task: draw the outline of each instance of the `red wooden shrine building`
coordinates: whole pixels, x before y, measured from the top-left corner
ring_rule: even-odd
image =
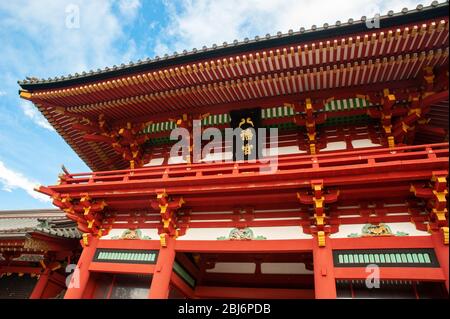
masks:
[[[448,3],[433,2],[430,6],[380,16],[379,28],[366,18],[303,29],[226,43],[99,70],[45,80],[34,79],[20,82],[20,96],[32,102],[94,172],[87,173],[62,172],[58,185],[38,187],[38,191],[48,195],[82,233],[83,250],[78,262],[78,274],[65,294],[65,298],[351,298],[374,297],[437,298],[447,296],[449,287],[448,233],[448,56],[449,32]],[[201,120],[203,130],[213,127],[225,130],[235,121],[258,122],[258,127],[278,128],[278,169],[268,174],[261,173],[262,161],[212,161],[221,158],[234,158],[230,143],[215,143],[221,149],[194,162],[192,152],[186,156],[171,156],[171,130],[176,127],[194,131],[192,120]],[[365,283],[371,271],[380,276],[380,286],[372,289]],[[274,154],[266,150],[261,153],[266,157]]]
[[[28,298],[32,299],[51,298],[62,298],[66,290],[66,273],[67,265],[77,261],[81,251],[79,243],[81,236],[76,224],[65,216],[65,213],[59,210],[30,210],[26,211],[0,211],[0,299],[19,299]]]

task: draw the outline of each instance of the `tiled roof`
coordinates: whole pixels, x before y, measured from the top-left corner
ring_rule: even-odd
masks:
[[[175,52],[171,55],[166,54],[162,57],[156,56],[152,59],[148,58],[144,61],[140,60],[102,69],[92,70],[88,72],[77,73],[59,77],[44,79],[40,79],[33,77],[29,77],[25,80],[17,82],[24,89],[46,89],[58,86],[66,86],[89,81],[100,80],[120,75],[129,74],[175,64],[194,61],[205,58],[209,58],[269,46],[273,46],[306,40],[313,38],[316,39],[333,35],[342,35],[348,33],[357,32],[366,29],[366,22],[370,21],[370,17],[363,16],[358,20],[351,18],[346,22],[337,21],[333,24],[324,23],[323,26],[314,25],[307,29],[303,27],[297,31],[291,30],[284,34],[280,31],[273,35],[257,36],[253,39],[246,38],[241,41],[235,40],[231,43],[224,42],[220,45],[214,44],[210,47],[204,46],[200,49],[194,48],[190,51],[185,50],[181,53]],[[380,24],[384,27],[388,27],[412,21],[416,19],[423,19],[436,13],[446,15],[448,11],[448,0],[444,2],[434,1],[428,6],[424,6],[420,4],[414,9],[410,10],[406,7],[397,13],[390,11],[386,14],[380,17]]]
[[[25,236],[26,234],[38,232],[58,237],[62,237],[72,239],[77,239],[81,237],[81,234],[78,230],[74,222],[66,218],[64,213],[58,210],[31,210],[27,211],[0,211],[0,237],[16,237]]]
[[[36,218],[10,218],[4,219],[0,219],[0,232],[19,229],[32,229],[39,224],[38,219]]]

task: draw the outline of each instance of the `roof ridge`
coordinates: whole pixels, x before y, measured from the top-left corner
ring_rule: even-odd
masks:
[[[190,51],[184,50],[181,54],[175,51],[172,55],[166,54],[162,57],[156,56],[152,59],[148,57],[144,62],[140,59],[135,62],[131,61],[127,64],[122,63],[120,66],[114,65],[103,69],[91,70],[89,72],[83,71],[80,75],[77,71],[74,75],[70,74],[63,76],[45,79],[40,79],[33,77],[27,77],[27,79],[17,83],[22,87],[30,85],[60,83],[77,79],[81,79],[103,74],[107,74],[116,71],[154,64],[158,62],[174,60],[184,56],[196,56],[205,53],[223,50],[227,48],[237,47],[241,47],[246,45],[263,41],[280,39],[323,31],[330,29],[334,29],[347,27],[358,24],[367,23],[367,17],[363,15],[360,19],[355,21],[353,18],[349,18],[347,22],[336,21],[333,26],[325,22],[321,28],[316,25],[312,25],[310,29],[306,29],[302,26],[298,31],[288,30],[287,34],[279,31],[274,35],[267,34],[263,37],[256,35],[253,40],[245,38],[241,41],[235,40],[230,44],[226,41],[220,46],[214,43],[211,47],[203,46],[201,50],[194,48]],[[407,8],[403,8],[400,12],[395,13],[391,10],[384,15],[379,17],[380,21],[383,20],[406,15],[409,15],[420,12],[424,12],[448,6],[449,0],[440,3],[435,0],[429,6],[425,6],[418,4],[415,9],[408,10]],[[376,16],[370,19],[374,19]]]

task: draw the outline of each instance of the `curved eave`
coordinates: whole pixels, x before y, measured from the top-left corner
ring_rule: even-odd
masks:
[[[61,80],[39,80],[31,83],[19,82],[20,87],[24,90],[32,91],[58,89],[76,85],[84,84],[137,73],[155,70],[180,64],[193,62],[205,59],[211,59],[227,55],[231,55],[248,51],[272,47],[303,43],[313,40],[318,40],[362,32],[366,32],[368,29],[364,21],[361,20],[350,23],[317,28],[301,32],[295,32],[278,36],[273,36],[269,38],[262,37],[258,40],[251,40],[243,42],[233,43],[228,45],[215,48],[209,48],[195,52],[165,57],[157,60],[156,59],[113,69],[108,68],[102,71],[90,73]],[[383,16],[380,19],[380,28],[388,28],[410,23],[441,17],[448,16],[448,1],[434,6],[425,7],[420,10],[416,9],[401,13]]]

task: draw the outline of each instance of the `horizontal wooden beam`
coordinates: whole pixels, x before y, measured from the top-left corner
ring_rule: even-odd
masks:
[[[314,299],[314,289],[281,289],[259,288],[248,288],[226,287],[220,287],[198,286],[194,292],[196,298],[217,298],[248,299]]]
[[[442,268],[406,268],[380,267],[380,280],[409,280],[432,281],[438,281],[445,282],[445,277]],[[334,268],[335,279],[367,279],[371,272],[366,272],[365,268],[350,267],[348,268]]]
[[[311,251],[313,246],[312,239],[300,239],[296,240],[286,240],[238,241],[216,241],[206,240],[202,241],[188,240],[177,240],[175,246],[175,250],[181,252],[214,253],[212,252],[223,253],[258,253],[267,252],[271,253],[292,252],[302,252]]]
[[[204,273],[201,279],[201,284],[211,286],[232,286],[251,287],[258,288],[256,287],[273,288],[299,288],[312,287],[314,284],[314,274],[246,274],[224,273]]]
[[[138,274],[149,275],[153,273],[156,265],[148,264],[134,264],[118,263],[96,262],[91,262],[89,266],[89,271],[94,272],[116,273],[133,274]],[[150,281],[149,284],[150,286]]]
[[[372,237],[350,238],[334,238],[330,239],[334,250],[341,249],[384,249],[395,248],[399,249],[416,248],[434,248],[431,236],[413,236],[397,237],[393,236],[391,237]]]
[[[98,243],[97,248],[110,249],[126,249],[159,250],[160,248],[160,240],[127,240],[119,239],[115,240],[111,239],[101,239]]]

